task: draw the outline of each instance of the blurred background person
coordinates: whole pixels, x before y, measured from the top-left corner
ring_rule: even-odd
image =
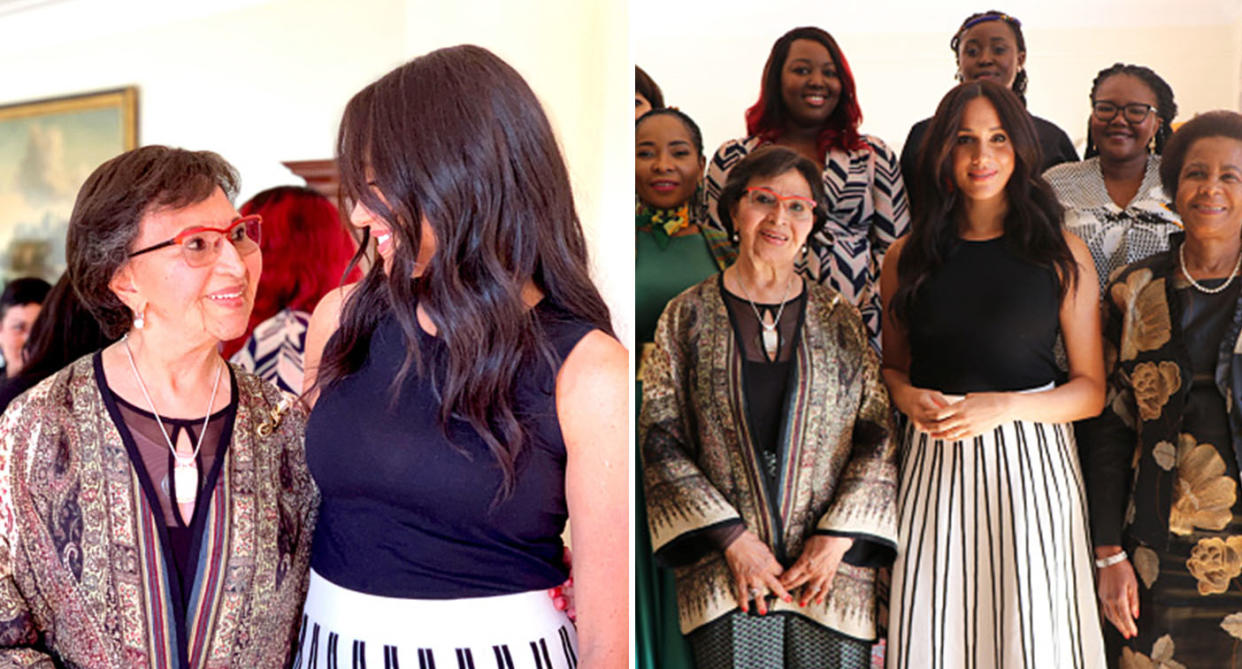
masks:
[[[1105,332],[1109,401],[1100,417],[1080,424],[1081,447],[1087,479],[1100,602],[1105,618],[1110,662],[1123,667],[1237,667],[1242,634],[1242,498],[1239,494],[1239,458],[1242,452],[1242,354],[1237,345],[1242,329],[1242,216],[1242,115],[1229,110],[1202,114],[1184,123],[1166,144],[1160,174],[1163,187],[1184,224],[1185,234],[1172,237],[1170,249],[1124,267],[1109,284]]]
[[[797,262],[799,271],[812,280],[827,284],[860,309],[873,346],[879,351],[881,321],[878,282],[884,256],[890,244],[908,230],[909,218],[905,189],[895,153],[880,139],[857,132],[862,116],[850,67],[833,37],[817,27],[800,27],[787,32],[774,43],[763,71],[759,100],[745,112],[747,137],[723,143],[710,161],[705,178],[710,225],[735,236],[738,231],[725,228],[717,202],[732,167],[761,145],[774,144],[790,148],[819,166],[827,195],[827,222],[809,238]]]
[[[303,383],[303,355],[307,325],[313,308],[328,291],[362,276],[357,268],[345,277],[344,273],[357,245],[346,230],[335,206],[324,196],[309,188],[296,186],[282,186],[260,192],[239,208],[242,216],[261,215],[263,222],[261,246],[264,268],[245,335],[225,343],[224,353],[232,362],[289,392],[300,394]]]
[[[81,357],[99,349],[115,340],[105,335],[92,314],[81,304],[71,286],[68,275],[64,274],[52,288],[43,303],[42,308],[30,329],[30,333],[23,349],[25,364],[19,373],[0,385],[0,413],[4,410],[13,399],[48,376]]]
[[[1010,88],[1025,106],[1026,102],[1025,94],[1029,81],[1025,66],[1027,54],[1026,45],[1020,22],[1016,17],[994,10],[968,15],[949,42],[957,65],[956,79],[960,82],[971,82],[986,79]],[[1058,164],[1079,160],[1073,144],[1065,132],[1055,124],[1032,114],[1042,161],[1036,168],[1040,173]],[[928,118],[916,123],[910,130],[902,149],[901,168],[908,189],[913,189],[915,180],[920,176],[916,173],[917,155],[926,132],[932,119]]]
[[[51,288],[50,284],[39,278],[26,277],[10,280],[0,295],[0,352],[3,356],[5,378],[10,379],[20,372],[24,364],[22,349],[29,335],[31,327],[40,312],[41,306]]]
[[[1146,67],[1118,63],[1097,73],[1090,94],[1091,112],[1088,118],[1088,143],[1084,160],[1057,165],[1044,174],[1065,210],[1065,226],[1086,243],[1091,252],[1102,290],[1114,270],[1167,249],[1169,235],[1181,229],[1179,216],[1173,212],[1160,184],[1161,154],[1171,133],[1177,107],[1171,87],[1155,72]]]
[[[662,91],[656,82],[640,67],[635,65],[635,115],[636,119],[652,109],[661,109],[665,107]]]
[[[637,120],[635,132],[636,258],[635,281],[635,309],[639,358],[636,395],[641,412],[642,376],[647,356],[653,351],[656,323],[668,302],[680,292],[730,265],[737,252],[725,233],[706,224],[701,193],[701,177],[705,159],[700,129],[690,117],[673,107],[650,111]],[[635,526],[635,579],[637,666],[646,669],[675,669],[691,667],[690,650],[679,630],[672,573],[656,565],[652,558],[641,477],[636,477]]]

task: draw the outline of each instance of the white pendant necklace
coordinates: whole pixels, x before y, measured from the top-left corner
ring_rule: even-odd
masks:
[[[793,274],[787,281],[780,305],[771,324],[765,323],[742,278],[742,273],[739,269],[737,276],[737,280],[761,327],[760,340],[761,345],[766,354],[769,361],[775,361],[780,347],[780,338],[778,328],[782,314],[787,302],[789,292],[793,282]]]
[[[174,462],[172,485],[176,503],[180,505],[194,503],[197,498],[199,479],[199,472],[196,459],[203,442],[222,373],[223,365],[218,366],[212,391],[194,451],[188,456],[183,457],[177,451],[155,407],[137,367],[126,335],[122,338],[131,368],[147,403],[173,456]]]
[[[1209,289],[1200,284],[1192,277],[1187,268],[1184,254],[1185,242],[1179,246],[1179,261],[1182,272],[1191,285],[1200,291],[1206,294],[1216,294],[1225,290],[1231,283],[1242,267],[1242,251],[1239,252],[1238,259],[1231,273],[1225,282],[1218,287]]]

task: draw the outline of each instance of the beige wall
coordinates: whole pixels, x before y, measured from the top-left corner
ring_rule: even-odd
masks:
[[[298,181],[279,162],[331,157],[340,113],[351,94],[407,59],[442,46],[469,41],[492,49],[520,70],[543,101],[564,149],[594,261],[595,275],[613,311],[616,327],[626,339],[632,331],[633,250],[630,213],[630,63],[625,30],[626,10],[622,0],[582,3],[565,0],[429,2],[410,0],[215,0],[211,3],[171,3],[154,0],[59,0],[19,11],[0,12],[0,104],[128,85],[140,87],[140,141],[218,151],[238,167],[243,177],[242,199],[264,188]]]
[[[744,134],[743,111],[757,99],[762,67],[774,40],[791,27],[816,24],[834,34],[852,67],[864,115],[863,129],[899,149],[912,123],[931,115],[942,94],[954,84],[955,64],[947,43],[964,17],[977,10],[995,4],[1023,20],[1028,49],[1029,107],[1033,113],[1058,123],[1081,148],[1084,141],[1090,85],[1097,72],[1117,61],[1148,65],[1173,85],[1183,121],[1194,113],[1219,108],[1242,109],[1242,1],[1188,0],[1172,3],[1047,0],[1015,0],[1001,4],[948,0],[932,3],[879,0],[863,3],[786,0],[757,4],[740,0],[723,0],[700,19],[701,30],[688,29],[660,0],[632,0],[634,59],[661,84],[668,104],[680,106],[701,124],[709,152],[725,140]]]

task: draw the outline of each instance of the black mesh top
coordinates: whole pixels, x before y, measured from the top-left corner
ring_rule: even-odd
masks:
[[[481,438],[463,420],[451,423],[447,441],[439,423],[440,401],[428,375],[411,372],[390,410],[389,386],[404,357],[405,342],[395,317],[384,318],[374,333],[366,362],[358,371],[324,389],[309,419],[306,440],[308,466],[323,495],[312,547],[311,567],[334,584],[365,593],[393,597],[438,599],[500,595],[552,587],[566,580],[561,536],[567,517],[565,490],[566,452],[557,416],[554,392],[559,363],[593,327],[543,300],[533,311],[551,340],[558,359],[555,369],[542,360],[527,363],[515,384],[516,408],[531,427],[533,438],[518,459],[516,485],[511,497],[493,508],[493,499],[502,481],[501,469]],[[429,370],[444,364],[447,353],[442,340],[421,332],[418,345]]]
[[[1030,263],[1013,254],[1002,237],[985,241],[961,241],[942,266],[933,271],[916,294],[908,328],[911,360],[910,379],[914,387],[934,389],[951,394],[991,391],[1015,391],[1041,387],[1055,380],[1058,373],[1053,350],[1059,330],[1060,298],[1055,270]]]
[[[174,594],[184,611],[189,604],[198,566],[199,546],[207,519],[208,500],[217,483],[224,456],[231,441],[238,405],[236,382],[231,367],[221,380],[220,393],[230,392],[231,400],[226,407],[210,415],[196,461],[199,472],[195,504],[185,505],[185,511],[192,514],[188,519],[183,518],[182,510],[175,502],[174,478],[169,475],[173,467],[173,456],[154,414],[125,400],[113,392],[104,374],[101,352],[96,352],[93,361],[96,377],[106,407],[112,417],[137,473],[141,487],[161,527],[160,534],[167,564],[173,569],[176,585]],[[160,419],[174,445],[184,437],[197,444],[205,418],[173,418],[161,414]]]

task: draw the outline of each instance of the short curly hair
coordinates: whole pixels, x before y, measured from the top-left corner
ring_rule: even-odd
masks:
[[[139,234],[139,222],[149,212],[164,209],[178,209],[206,200],[219,187],[232,201],[238,190],[239,178],[235,169],[216,153],[152,145],[125,152],[100,165],[87,179],[79,191],[69,222],[66,243],[67,271],[75,293],[84,306],[92,313],[107,336],[115,338],[129,330],[133,314],[110,289],[109,284],[116,273],[127,261],[131,246]]]
[[[1189,148],[1198,140],[1211,137],[1223,137],[1242,142],[1242,114],[1226,110],[1218,110],[1200,114],[1183,124],[1172,136],[1164,147],[1160,168],[1160,174],[1162,186],[1171,206],[1175,206],[1181,171]]]

